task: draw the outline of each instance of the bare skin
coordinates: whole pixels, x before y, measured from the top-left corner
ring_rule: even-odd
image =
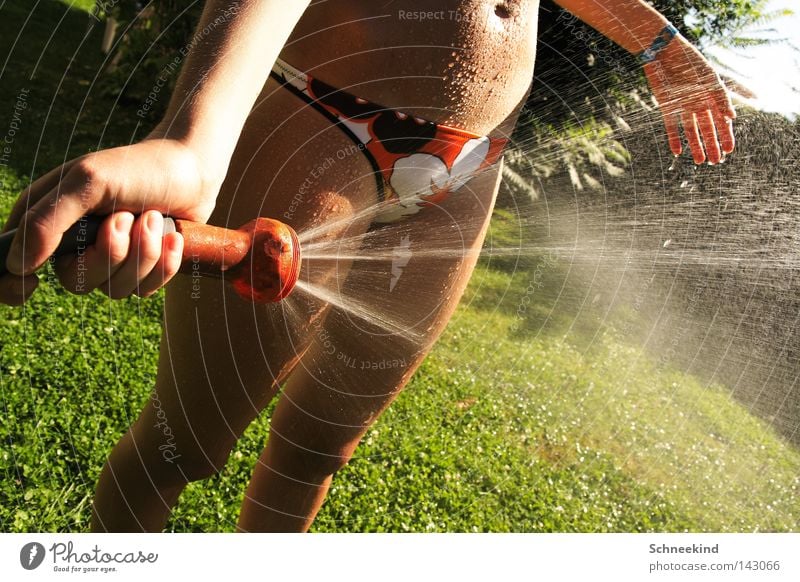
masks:
[[[400,313],[412,339],[350,316],[302,293],[278,306],[247,305],[217,281],[175,277],[168,289],[158,375],[154,394],[131,429],[116,446],[102,472],[95,499],[92,529],[102,531],[160,531],[185,484],[211,476],[223,466],[232,447],[253,418],[280,392],[267,443],[248,487],[237,527],[242,531],[307,531],[320,508],[334,474],[350,460],[362,436],[407,383],[445,327],[472,273],[495,202],[500,164],[472,179],[438,207],[426,209],[404,223],[388,227],[391,236],[412,241],[404,276],[393,282],[391,268],[376,269],[369,261],[340,261],[315,275],[341,285],[345,296],[367,292],[376,304]],[[30,202],[67,199],[61,207],[77,207],[76,199],[53,190],[65,176],[85,196],[100,196],[92,208],[112,213],[97,244],[90,273],[92,285],[116,297],[153,292],[174,276],[182,241],[155,237],[158,218],[150,211],[133,221],[139,207],[235,228],[257,215],[282,218],[299,232],[333,223],[325,237],[335,240],[368,232],[377,196],[371,167],[363,156],[349,155],[321,175],[299,204],[293,198],[320,160],[353,147],[352,142],[325,118],[271,80],[261,84],[251,112],[245,95],[257,85],[241,42],[265,30],[232,22],[230,32],[206,51],[206,60],[223,59],[205,82],[216,89],[194,88],[191,60],[178,88],[176,101],[193,94],[188,107],[175,107],[153,136],[137,149],[105,153],[106,160],[77,161],[79,171],[53,172],[27,194]],[[316,2],[303,12],[280,57],[329,83],[384,106],[481,135],[508,136],[527,95],[534,66],[538,1],[445,0],[435,6],[449,18],[421,21],[400,14],[432,10],[426,0],[404,0],[385,7],[380,3]],[[8,223],[38,228],[33,235],[34,247],[10,260],[2,301],[21,302],[35,285],[30,274],[59,241],[46,235],[71,223],[71,214],[24,213],[24,200]],[[85,186],[88,169],[140,162],[139,176],[163,163],[167,152],[184,171],[147,184],[133,183],[151,194],[147,201],[97,175]],[[273,9],[274,28],[287,36],[295,23],[276,3],[245,3],[253,19]],[[458,255],[436,259],[413,254],[415,250],[436,247],[447,228],[458,232]],[[593,14],[597,2],[562,2],[593,25],[619,35],[614,26]],[[58,270],[66,287],[75,286],[78,266],[65,260]],[[224,98],[232,79],[239,79],[239,102],[227,105]],[[274,44],[246,41],[270,63]],[[403,362],[390,368],[351,366],[352,362]],[[621,14],[630,8],[639,19],[642,2],[619,2]],[[722,127],[722,149],[733,148]],[[103,196],[92,193],[98,182],[106,184]],[[705,96],[719,88],[706,79]],[[661,22],[652,16],[651,28],[658,32]],[[682,85],[674,83],[667,89],[677,95]]]
[[[156,390],[159,408],[150,402],[129,434],[115,450],[101,478],[95,502],[95,529],[161,529],[178,492],[187,481],[202,478],[221,468],[242,431],[276,393],[281,382],[287,380],[272,420],[269,441],[256,468],[242,507],[239,528],[244,531],[306,531],[325,497],[332,475],[348,461],[365,431],[401,390],[445,326],[471,274],[478,253],[468,253],[470,257],[435,261],[411,258],[390,299],[416,311],[405,316],[425,331],[413,343],[376,328],[371,336],[368,323],[358,321],[359,330],[339,312],[317,316],[325,321],[307,319],[288,332],[281,307],[247,306],[216,281],[202,280],[198,300],[191,300],[191,282],[179,276],[168,289],[165,329]],[[307,107],[293,95],[270,80],[246,124],[210,222],[235,226],[257,215],[282,217],[299,232],[373,207],[377,198],[371,168],[364,156],[348,156],[335,171],[326,172],[314,187],[313,197],[295,208],[291,219],[284,218],[299,187],[320,160],[352,147],[352,142],[319,113]],[[454,48],[407,50],[403,71],[385,67],[385,54],[375,63],[355,62],[340,70],[318,70],[319,78],[331,78],[347,69],[350,78],[336,83],[370,100],[429,119],[496,135],[510,131],[532,77],[534,37],[526,43],[528,67],[519,74],[510,96],[503,92],[494,107],[487,107],[485,94],[461,104],[452,97],[456,70],[445,79]],[[478,177],[439,208],[424,212],[396,230],[410,233],[415,248],[437,243],[429,238],[438,226],[457,224],[467,248],[480,248],[494,199],[498,168]],[[314,71],[318,61],[327,61],[339,35],[356,37],[358,23],[345,24],[326,34],[318,21],[341,16],[336,12],[317,16],[310,8],[311,24],[302,21],[292,38],[309,37],[284,51],[282,58],[303,70]],[[155,427],[160,409],[169,420],[181,458],[166,463],[158,450],[165,438]],[[339,354],[369,362],[390,359],[405,363],[389,371],[347,367]],[[434,54],[441,60],[431,86],[422,88],[401,79],[423,74]],[[374,54],[398,23],[393,17],[369,30]],[[389,295],[391,271],[386,267],[371,280],[375,291]],[[354,224],[345,220],[348,235],[366,231],[373,217],[369,213]],[[507,44],[516,52],[502,61],[519,60],[519,43]],[[501,34],[531,34],[517,25]],[[445,26],[453,36],[466,34],[459,27]],[[276,150],[299,157],[289,163]],[[346,274],[348,266],[337,264],[339,278]],[[319,338],[337,349],[330,354]],[[411,39],[405,42],[419,46],[425,39]],[[416,272],[428,273],[424,278],[412,276]],[[519,22],[533,27],[531,18]],[[356,47],[342,49],[356,54]]]

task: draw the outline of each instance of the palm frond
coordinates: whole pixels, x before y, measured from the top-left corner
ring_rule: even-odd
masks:
[[[514,170],[509,163],[503,164],[502,175],[502,180],[504,185],[515,194],[526,196],[533,201],[539,199],[539,194],[532,182],[521,175]]]

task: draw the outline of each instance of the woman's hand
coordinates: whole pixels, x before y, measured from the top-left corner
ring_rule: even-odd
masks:
[[[184,241],[179,233],[170,233],[162,238],[163,214],[205,223],[213,210],[220,180],[204,175],[204,166],[190,147],[175,139],[147,139],[137,144],[96,152],[76,159],[53,170],[33,183],[21,196],[12,211],[4,230],[19,227],[7,260],[8,273],[0,279],[0,302],[14,305],[23,303],[35,289],[38,281],[34,273],[56,249],[64,232],[84,215],[107,216],[98,233],[96,243],[79,256],[62,256],[56,263],[56,271],[62,284],[73,293],[83,294],[98,288],[114,299],[136,294],[145,296],[153,293],[175,275],[180,265]]]
[[[645,72],[655,97],[662,111],[671,150],[676,157],[683,151],[678,127],[682,126],[695,163],[700,164],[707,160],[713,164],[719,163],[725,155],[733,151],[735,144],[732,124],[736,114],[727,91],[718,75],[701,53],[682,37],[677,37],[657,55],[656,60],[645,65]]]

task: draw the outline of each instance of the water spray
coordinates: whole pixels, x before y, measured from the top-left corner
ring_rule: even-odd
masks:
[[[244,299],[256,303],[272,303],[280,301],[292,293],[298,278],[301,262],[300,246],[296,232],[289,226],[277,220],[266,218],[257,218],[234,230],[184,220],[165,217],[163,235],[177,231],[185,238],[180,273],[222,278],[231,283],[237,294]],[[66,232],[54,254],[55,257],[82,252],[88,246],[94,243],[103,218],[91,216],[82,219]],[[16,229],[0,235],[0,276],[6,273],[6,260]]]

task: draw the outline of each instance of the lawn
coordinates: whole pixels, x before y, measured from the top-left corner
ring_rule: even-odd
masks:
[[[557,290],[568,280],[567,265],[548,256],[533,255],[521,265],[512,260],[482,260],[465,297],[443,337],[407,389],[367,435],[354,460],[336,478],[313,531],[476,531],[565,532],[692,531],[797,531],[800,516],[800,453],[730,396],[729,390],[661,364],[629,331],[638,316],[635,306],[565,308]],[[63,292],[47,271],[38,292],[23,310],[0,307],[0,441],[0,531],[84,531],[87,527],[93,486],[106,455],[149,396],[156,364],[162,296],[113,302],[98,293],[79,298]],[[7,60],[0,77],[0,133],[6,132],[21,88],[30,95],[8,164],[0,166],[0,216],[5,217],[18,192],[32,176],[84,151],[130,141],[138,132],[134,105],[121,105],[91,89],[102,59],[97,50],[100,30],[86,31],[89,18],[83,10],[48,0],[29,15],[28,3],[15,0],[0,4],[0,45]],[[244,434],[223,471],[210,481],[189,485],[168,524],[169,531],[232,531],[248,476],[268,434],[268,410]],[[496,215],[490,240],[502,246],[513,240],[514,215],[500,210]]]

